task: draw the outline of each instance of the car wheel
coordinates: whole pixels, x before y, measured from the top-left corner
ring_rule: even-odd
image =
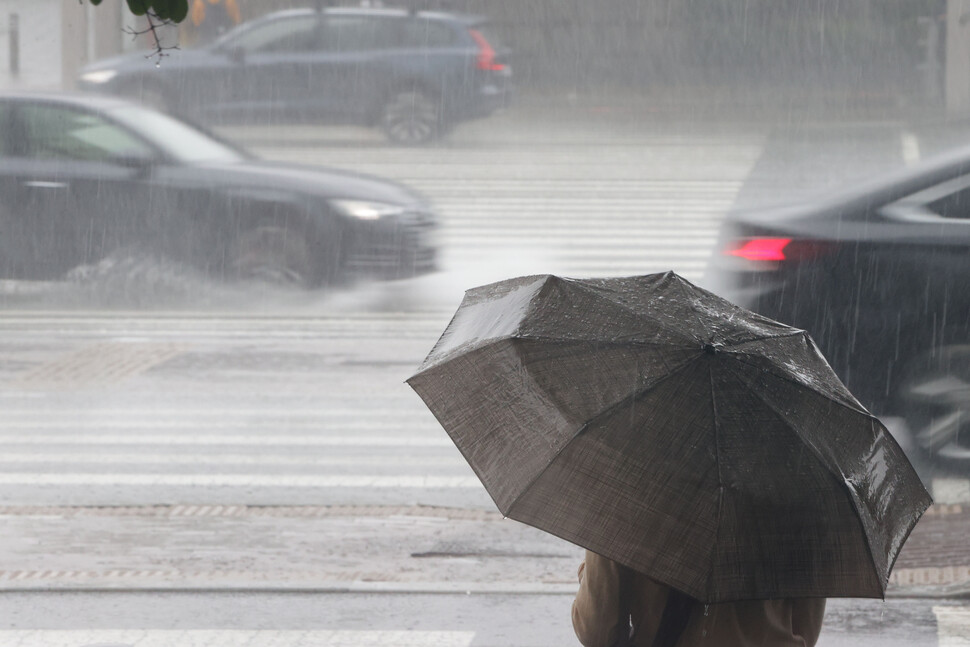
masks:
[[[900,395],[904,415],[915,445],[931,459],[970,469],[970,346],[948,346],[930,356],[924,357],[912,363],[902,384]]]
[[[232,246],[230,253],[230,272],[234,278],[242,280],[256,280],[281,285],[288,285],[296,287],[309,287],[316,282],[316,275],[309,245],[304,234],[301,230],[275,224],[264,224],[255,226],[241,233]]]
[[[383,130],[388,139],[396,144],[409,145],[417,145],[426,143],[438,137],[443,131],[438,105],[425,93],[418,91],[403,91],[392,95],[382,109],[380,123]]]

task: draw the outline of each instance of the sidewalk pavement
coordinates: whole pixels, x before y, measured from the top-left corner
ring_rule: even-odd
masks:
[[[933,505],[924,515],[913,531],[898,558],[891,576],[889,593],[896,596],[970,597],[970,505]]]
[[[283,591],[325,592],[575,594],[575,572],[583,552],[579,548],[490,511],[420,506],[181,506],[0,508],[5,533],[0,543],[0,591],[96,590]],[[967,597],[970,593],[970,506],[942,505],[931,507],[914,531],[898,558],[887,595],[894,597]]]

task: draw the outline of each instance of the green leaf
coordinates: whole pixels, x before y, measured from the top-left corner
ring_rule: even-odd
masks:
[[[180,22],[184,20],[188,14],[189,8],[188,0],[171,0],[170,3],[172,6],[169,18],[175,22]]]
[[[140,16],[146,14],[150,6],[150,0],[127,0],[127,2],[129,9],[134,15]]]
[[[186,16],[188,12],[188,0],[149,0],[154,12],[159,18],[176,22],[182,21]]]
[[[100,4],[101,4],[102,0],[88,0],[90,1],[92,5],[96,6]]]
[[[150,5],[153,12],[157,17],[164,20],[168,18],[169,8],[170,10],[170,4],[169,0],[149,0],[148,4]]]

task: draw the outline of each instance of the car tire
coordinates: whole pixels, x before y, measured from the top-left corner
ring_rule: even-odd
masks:
[[[970,473],[970,346],[960,345],[946,347],[911,362],[899,391],[902,411],[915,446],[931,460],[960,468]]]
[[[242,232],[233,243],[229,252],[229,263],[230,275],[237,280],[258,281],[279,285],[307,288],[317,283],[318,277],[306,234],[299,228],[294,228],[283,225],[266,223],[256,225]]]
[[[380,125],[388,140],[398,145],[421,145],[434,140],[445,131],[438,104],[426,93],[415,89],[393,93],[385,103],[380,114]]]

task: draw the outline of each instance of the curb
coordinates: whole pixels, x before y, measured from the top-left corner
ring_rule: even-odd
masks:
[[[228,583],[224,585],[174,583],[159,583],[142,586],[132,585],[115,586],[111,584],[97,585],[0,586],[0,595],[25,593],[34,594],[100,593],[105,594],[166,593],[198,594],[203,593],[293,594],[381,594],[416,595],[575,595],[579,584],[525,584],[519,585],[507,583],[485,584],[477,582],[381,582],[356,581],[352,582],[323,582],[314,585],[298,584],[288,584],[284,582],[252,583]]]
[[[524,584],[465,582],[386,582],[354,581],[350,582],[323,582],[311,585],[280,582],[254,583],[227,583],[222,585],[182,583],[178,582],[137,585],[92,584],[86,585],[67,584],[63,585],[28,585],[0,586],[0,595],[25,594],[149,594],[153,593],[184,594],[252,594],[273,595],[282,594],[323,595],[350,594],[399,595],[431,595],[574,596],[579,585],[560,583],[539,584],[531,583]],[[970,599],[970,582],[940,587],[917,587],[887,591],[885,599]]]

